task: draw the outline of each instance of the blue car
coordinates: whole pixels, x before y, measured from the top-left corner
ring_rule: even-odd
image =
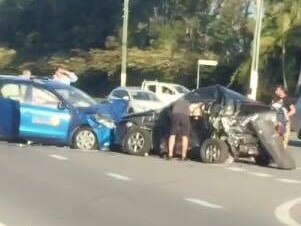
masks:
[[[16,76],[0,76],[0,140],[24,140],[60,146],[69,146],[75,148],[87,150],[100,149],[109,149],[114,142],[114,135],[115,123],[119,121],[126,112],[128,103],[123,100],[104,101],[100,104],[88,95],[77,88],[49,80],[35,79],[26,79]]]

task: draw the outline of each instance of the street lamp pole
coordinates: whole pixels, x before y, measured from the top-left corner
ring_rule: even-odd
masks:
[[[127,48],[128,30],[128,26],[129,8],[129,0],[124,0],[123,19],[123,23],[122,42],[122,54],[121,73],[121,84],[119,84],[123,87],[126,86],[127,76]]]
[[[256,100],[257,96],[258,82],[259,78],[258,73],[259,64],[260,50],[260,41],[262,26],[264,0],[256,0],[256,8],[257,6],[256,13],[256,25],[254,35],[253,47],[252,62],[250,80],[250,88],[251,92],[249,97],[254,100]]]
[[[213,60],[209,60],[199,59],[197,63],[198,68],[197,69],[197,82],[196,87],[198,90],[200,83],[200,67],[201,65],[210,66],[215,66],[219,63],[217,61]]]

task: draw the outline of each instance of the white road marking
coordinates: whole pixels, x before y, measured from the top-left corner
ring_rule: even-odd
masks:
[[[274,177],[272,175],[263,173],[252,172],[248,172],[249,175],[251,175],[259,177],[269,178]]]
[[[237,172],[245,172],[246,170],[242,168],[236,167],[228,167],[225,169]]]
[[[193,198],[185,198],[185,200],[193,203],[199,205],[209,208],[216,209],[221,209],[224,207],[214,204],[210,203],[206,201]]]
[[[287,202],[277,207],[274,213],[278,220],[284,224],[290,226],[301,226],[301,224],[295,221],[290,215],[290,210],[295,206],[298,204],[301,204],[301,197]]]
[[[0,222],[0,226],[7,226],[5,224]]]
[[[301,167],[298,167],[295,169],[300,170],[301,170]]]
[[[50,155],[48,156],[59,160],[65,161],[69,159],[63,156],[52,154],[54,155]]]
[[[280,178],[276,178],[276,180],[284,183],[293,184],[297,184],[301,183],[301,181],[289,179]]]
[[[113,178],[120,180],[126,181],[130,181],[132,179],[130,178],[119,174],[111,173],[107,173],[107,175]]]

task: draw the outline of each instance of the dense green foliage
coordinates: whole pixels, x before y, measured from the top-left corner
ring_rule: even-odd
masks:
[[[138,85],[144,78],[175,81],[191,88],[195,87],[196,67],[197,58],[219,60],[219,64],[217,68],[201,67],[201,83],[205,85],[214,83],[229,84],[246,92],[250,72],[251,54],[251,45],[253,37],[254,23],[255,1],[251,0],[130,0],[129,45],[129,56],[128,63],[129,85]],[[1,0],[0,5],[0,68],[3,73],[16,73],[26,67],[31,69],[34,74],[49,74],[55,66],[63,64],[71,68],[81,75],[84,86],[89,87],[90,91],[107,92],[110,87],[103,84],[95,85],[95,81],[113,85],[119,84],[120,65],[122,14],[123,0]],[[299,36],[301,32],[301,0],[265,0],[265,14],[263,25],[260,71],[260,78],[261,96],[266,96],[271,90],[265,88],[272,84],[281,83],[288,84],[290,90],[294,90],[299,76],[301,58]]]

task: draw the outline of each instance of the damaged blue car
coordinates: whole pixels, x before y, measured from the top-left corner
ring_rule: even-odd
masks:
[[[0,140],[20,140],[37,142],[45,144],[60,146],[69,146],[73,148],[88,150],[98,149],[108,150],[114,142],[114,135],[115,123],[119,121],[126,112],[128,103],[123,100],[106,101],[99,103],[88,95],[77,88],[49,80],[39,79],[25,79],[18,76],[0,76]]]

